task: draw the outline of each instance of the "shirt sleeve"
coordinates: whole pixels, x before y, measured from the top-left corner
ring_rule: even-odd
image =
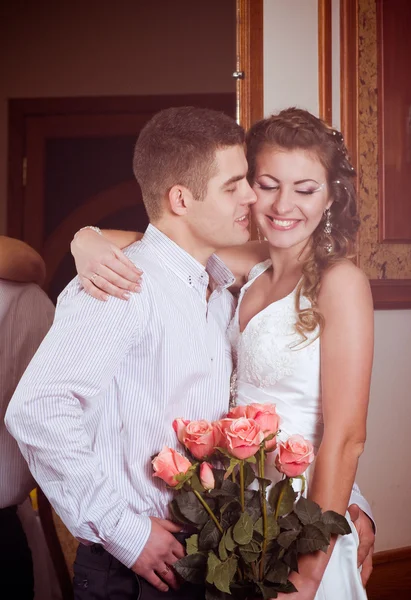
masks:
[[[374,519],[370,504],[367,501],[362,494],[358,485],[354,482],[352,491],[349,502],[349,506],[352,504],[357,504],[362,511],[369,517],[372,522],[375,532],[376,530],[376,523]]]
[[[151,530],[151,520],[147,517],[136,514],[116,488],[109,474],[104,471],[84,426],[82,403],[98,402],[110,384],[116,372],[132,345],[143,336],[150,310],[144,293],[132,295],[128,302],[111,297],[107,302],[96,301],[81,290],[78,280],[73,280],[60,297],[53,325],[22,378],[10,403],[6,416],[6,426],[16,439],[33,475],[72,534],[83,542],[100,543],[114,556],[129,568],[133,565],[145,545]]]

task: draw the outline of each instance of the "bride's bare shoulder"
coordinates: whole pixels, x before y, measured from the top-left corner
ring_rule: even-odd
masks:
[[[319,306],[331,304],[336,307],[338,306],[342,307],[347,305],[348,302],[351,305],[364,302],[372,305],[371,291],[369,281],[365,273],[351,261],[347,259],[342,259],[333,265],[324,272],[321,282],[320,290],[318,298]]]

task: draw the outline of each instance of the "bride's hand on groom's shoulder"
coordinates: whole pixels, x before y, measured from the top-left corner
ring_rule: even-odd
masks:
[[[125,255],[120,248],[105,237],[88,228],[78,231],[71,243],[71,252],[74,258],[77,272],[85,291],[90,295],[100,300],[107,300],[110,295],[126,300],[130,297],[130,292],[139,292],[141,288],[141,281],[142,271],[135,266]]]
[[[147,542],[137,560],[132,568],[132,571],[143,578],[160,591],[165,592],[170,588],[178,589],[179,585],[176,575],[172,568],[177,561],[185,555],[184,547],[177,540],[173,534],[181,531],[181,526],[167,520],[151,517],[151,532]]]

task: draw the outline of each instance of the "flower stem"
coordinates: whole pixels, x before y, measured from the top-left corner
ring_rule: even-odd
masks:
[[[284,485],[283,485],[279,494],[279,495],[275,512],[275,519],[277,519],[280,508],[281,503],[286,489],[286,486],[290,484],[290,480],[287,476],[284,481]]]
[[[193,489],[194,490],[192,490],[207,512],[215,524],[218,529],[222,534],[224,533],[222,528],[215,515],[205,500],[204,500],[199,492]]]
[[[267,546],[267,511],[266,490],[264,481],[260,481],[261,503],[262,514],[263,532],[263,538],[261,556],[259,568],[259,578],[262,582],[264,573],[264,562]],[[259,477],[264,479],[265,475],[265,455],[264,448],[261,446],[259,456]]]
[[[244,461],[241,461],[240,464],[239,468],[240,480],[240,494],[241,510],[244,514],[245,510],[245,496],[244,475]]]

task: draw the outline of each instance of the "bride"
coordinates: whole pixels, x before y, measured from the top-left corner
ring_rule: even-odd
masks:
[[[292,108],[256,123],[246,136],[249,177],[258,198],[251,211],[261,242],[224,250],[219,255],[235,275],[240,292],[236,312],[229,329],[236,365],[232,388],[235,404],[274,402],[281,418],[283,433],[300,433],[312,442],[316,451],[316,459],[308,473],[308,496],[326,510],[331,509],[350,517],[346,511],[359,459],[364,447],[373,351],[373,303],[367,278],[351,261],[359,221],[356,209],[354,175],[341,135],[308,112]],[[334,538],[328,552],[304,556],[299,561],[299,572],[289,577],[300,591],[286,596],[290,600],[358,600],[367,598],[357,566],[357,534],[353,526],[353,535]],[[110,242],[87,229],[77,235],[71,247],[85,288],[96,297],[105,298],[107,293],[123,296],[130,287],[129,279],[136,280],[135,269],[118,249],[142,237],[136,233],[105,232]]]

